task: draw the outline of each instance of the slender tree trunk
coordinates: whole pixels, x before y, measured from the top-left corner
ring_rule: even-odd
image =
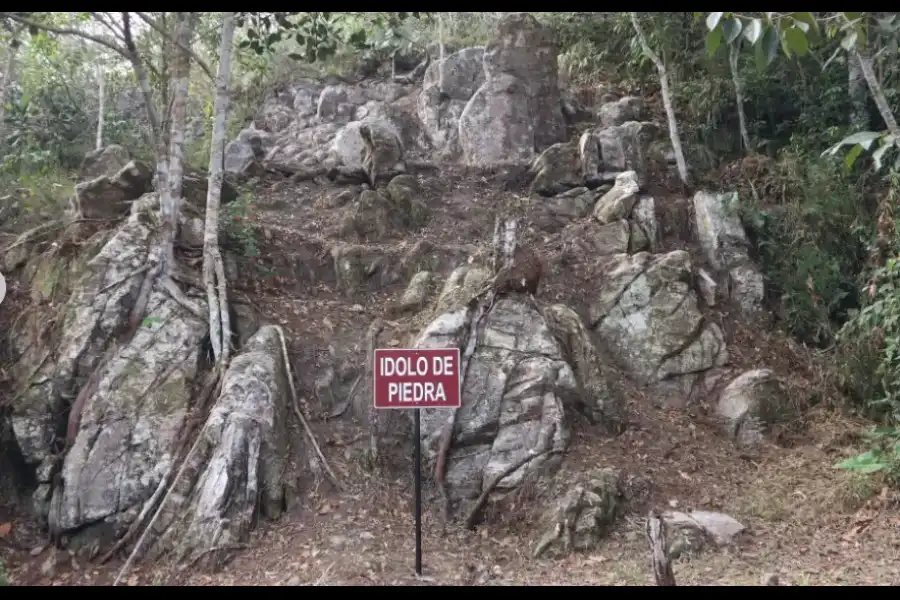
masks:
[[[889,131],[896,139],[900,139],[900,128],[887,100],[883,89],[872,68],[872,59],[864,53],[854,48],[853,54],[859,62],[861,70],[877,107]]]
[[[184,169],[183,154],[186,120],[187,104],[189,91],[190,57],[187,51],[180,47],[189,48],[191,44],[193,19],[190,12],[182,12],[177,14],[178,18],[175,37],[177,44],[172,44],[174,57],[171,130],[171,136],[169,150],[169,188],[177,211],[182,197],[182,186]]]
[[[861,131],[868,130],[870,126],[868,110],[867,106],[868,94],[866,83],[858,57],[855,53],[851,53],[848,57],[848,93],[851,107],[850,114],[850,125],[855,129]]]
[[[749,152],[751,148],[744,107],[744,99],[742,83],[738,68],[738,63],[739,49],[733,45],[729,45],[729,63],[733,85],[735,90],[741,140],[744,148],[744,152]]]
[[[659,74],[662,98],[667,116],[670,139],[675,157],[679,176],[683,184],[687,185],[689,181],[688,171],[678,131],[677,121],[672,102],[667,71],[665,65],[658,55],[651,49],[635,12],[629,12],[631,20],[641,46],[644,52],[656,66]]]
[[[209,168],[208,190],[205,219],[203,276],[208,298],[210,334],[214,355],[223,365],[227,363],[230,352],[230,323],[226,292],[226,282],[223,263],[218,242],[219,213],[223,180],[224,150],[226,139],[226,121],[229,99],[228,95],[235,24],[234,13],[225,13],[219,52],[219,62],[216,80],[216,91]]]
[[[103,133],[105,117],[105,74],[102,67],[98,67],[97,73],[98,75],[98,94],[99,98],[98,107],[98,121],[96,133],[96,140],[95,147],[98,151],[103,145]]]
[[[443,18],[441,13],[438,13],[438,19],[439,53],[438,71],[439,79],[438,86],[439,92],[444,93],[444,72],[445,68],[444,61],[445,55]]]
[[[20,43],[18,38],[22,28],[20,28],[14,32],[8,45],[7,54],[2,75],[2,81],[0,81],[0,136],[3,133],[5,120],[5,108],[7,101],[8,92],[15,77],[17,59]]]

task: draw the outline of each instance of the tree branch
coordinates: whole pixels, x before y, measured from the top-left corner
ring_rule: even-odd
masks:
[[[28,27],[33,27],[41,30],[60,35],[69,35],[81,38],[101,45],[115,52],[127,60],[132,60],[127,47],[120,45],[114,41],[102,36],[95,35],[76,29],[64,27],[57,27],[40,23],[13,13],[5,12],[0,12],[0,18],[6,18]],[[151,66],[150,70],[155,76],[157,73]]]
[[[177,40],[171,37],[167,31],[159,24],[149,16],[141,12],[134,12],[137,16],[158,33],[166,38],[169,42],[173,43],[182,50],[188,53],[190,57],[194,60],[204,73],[213,81],[215,81],[215,76],[209,66],[189,47],[182,44]]]
[[[129,60],[128,50],[115,42],[101,36],[93,35],[77,29],[58,27],[42,24],[18,15],[16,13],[0,12],[0,17],[6,18],[30,27],[34,27],[42,30],[61,35],[73,35],[96,43],[106,47],[114,51]]]

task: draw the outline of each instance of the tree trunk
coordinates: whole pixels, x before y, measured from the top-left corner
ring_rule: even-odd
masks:
[[[850,124],[853,129],[860,131],[867,131],[870,127],[868,110],[867,106],[868,94],[866,83],[858,57],[855,53],[851,53],[848,57],[848,93],[851,107],[850,114]]]
[[[98,121],[96,133],[96,140],[95,147],[98,151],[103,145],[103,132],[105,116],[105,74],[102,67],[98,67],[97,73],[98,75],[98,94],[99,98],[98,103]]]
[[[662,98],[667,116],[668,127],[679,176],[683,184],[687,185],[689,181],[688,171],[678,131],[677,121],[672,102],[667,71],[665,65],[658,55],[651,49],[638,20],[637,13],[631,11],[630,17],[642,49],[655,65],[659,74]]]
[[[735,90],[741,140],[745,152],[749,152],[751,148],[744,107],[744,99],[743,90],[738,68],[738,61],[739,49],[733,45],[729,45],[729,63],[733,85]]]
[[[15,76],[16,65],[16,61],[20,44],[18,39],[21,28],[12,34],[7,50],[7,54],[1,81],[0,82],[0,135],[2,135],[4,129],[5,115],[5,108],[7,101],[8,91]]]
[[[183,161],[183,152],[186,122],[187,103],[189,90],[190,56],[184,48],[189,48],[191,44],[193,19],[192,13],[182,12],[177,14],[178,20],[175,37],[177,44],[172,44],[174,58],[173,65],[173,82],[171,132],[169,151],[169,187],[176,212],[180,206],[184,168]]]
[[[891,135],[895,136],[895,139],[900,139],[900,127],[897,122],[884,93],[883,89],[872,68],[872,59],[855,48],[852,53],[859,62],[860,69],[865,79],[877,107]]]
[[[445,56],[444,39],[443,16],[438,12],[438,23],[439,51],[438,74],[439,78],[438,87],[440,93],[443,94],[444,90],[444,72],[445,68],[444,61]]]
[[[208,298],[210,335],[215,358],[226,365],[230,351],[230,323],[223,263],[218,242],[219,213],[223,180],[224,150],[226,138],[226,120],[229,100],[228,96],[234,31],[235,25],[234,13],[225,13],[221,36],[214,108],[214,121],[212,133],[205,221],[203,276]]]

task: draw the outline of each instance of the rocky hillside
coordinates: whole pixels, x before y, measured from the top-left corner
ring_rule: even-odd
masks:
[[[669,550],[680,580],[698,583],[753,583],[778,570],[789,583],[858,581],[873,565],[832,565],[845,527],[829,466],[845,424],[808,425],[814,374],[806,352],[770,328],[763,302],[763,283],[729,189],[704,189],[688,195],[673,182],[667,137],[640,97],[559,88],[555,40],[533,17],[514,12],[503,19],[489,45],[460,50],[429,66],[418,80],[331,84],[305,79],[267,100],[253,124],[227,145],[225,166],[231,177],[223,200],[230,203],[228,271],[237,351],[219,386],[211,386],[204,291],[198,279],[206,177],[189,173],[178,243],[179,268],[172,281],[151,291],[148,316],[136,325],[127,322],[159,231],[151,170],[120,147],[110,146],[87,156],[68,220],[57,229],[27,233],[7,246],[0,267],[10,284],[0,317],[5,326],[1,479],[13,510],[9,560],[16,580],[92,584],[111,580],[136,542],[148,559],[129,572],[128,583],[417,583],[411,579],[411,423],[403,412],[371,420],[367,354],[372,347],[467,347],[474,334],[474,348],[446,462],[445,482],[453,521],[443,536],[440,485],[429,480],[426,503],[426,583],[649,583],[642,519],[649,509],[660,509],[669,527]],[[477,301],[494,280],[495,224],[513,222],[518,246],[532,249],[544,267],[538,294],[503,293],[487,307]],[[421,434],[430,474],[437,460],[446,412],[424,411]],[[477,509],[477,498],[496,483],[486,510]],[[834,506],[835,520],[817,521],[822,506]]]

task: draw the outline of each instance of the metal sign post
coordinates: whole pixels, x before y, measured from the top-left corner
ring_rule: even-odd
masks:
[[[421,477],[421,408],[459,408],[461,404],[460,365],[460,352],[458,348],[440,349],[376,349],[374,355],[373,401],[375,409],[414,409],[414,483],[415,557],[415,572],[417,576],[422,576]]]

